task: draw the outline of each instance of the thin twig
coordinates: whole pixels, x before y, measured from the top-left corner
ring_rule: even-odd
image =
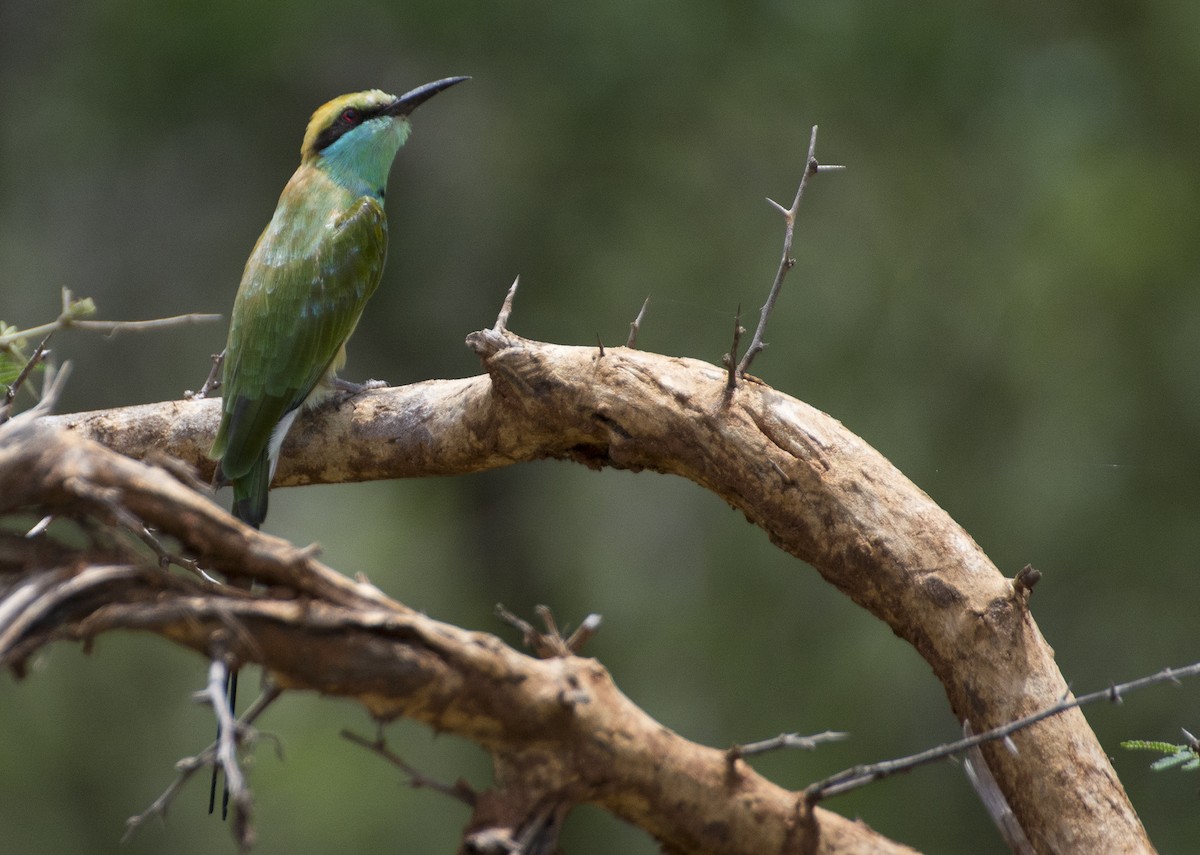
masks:
[[[632,349],[636,349],[639,332],[647,310],[650,300],[649,295],[643,303],[636,317],[630,324],[630,330],[625,347]]]
[[[158,330],[170,327],[216,322],[221,320],[223,316],[218,313],[188,313],[179,315],[153,319],[129,321],[78,320],[69,322],[63,325],[80,329],[106,332],[112,335],[124,332],[138,332]]]
[[[52,330],[41,341],[27,360],[16,378],[6,391],[4,402],[0,409],[0,420],[5,418],[18,392],[38,365],[48,353],[47,346],[53,334]]]
[[[110,321],[77,319],[65,313],[53,321],[26,329],[0,335],[0,347],[21,339],[42,336],[68,327],[86,330],[107,332],[111,335],[121,332],[140,332],[177,326],[218,321],[223,317],[219,314],[192,313],[155,319],[132,321]]]
[[[342,737],[379,755],[400,769],[409,779],[409,785],[414,788],[427,788],[451,797],[473,808],[476,800],[476,793],[466,782],[461,779],[452,785],[444,784],[421,773],[388,748],[381,732],[373,741],[345,729],[339,733]]]
[[[174,765],[178,775],[148,808],[126,820],[126,831],[122,838],[123,843],[128,841],[139,827],[153,817],[165,818],[168,809],[183,785],[196,773],[213,765],[218,745],[214,742],[197,755],[182,758]],[[249,726],[282,694],[282,689],[269,684],[264,691],[246,711],[237,725],[245,731],[244,740],[252,733],[255,739],[263,734],[249,730]],[[201,695],[207,703],[210,696],[206,689]],[[281,745],[276,741],[276,752],[281,756]]]
[[[33,421],[51,413],[56,405],[64,389],[71,372],[71,362],[65,362],[57,369],[50,363],[46,363],[46,368],[43,379],[43,389],[36,405],[14,417],[9,415],[7,405],[0,406],[0,426],[8,424],[14,424],[21,420]]]
[[[188,571],[202,580],[212,581],[210,577],[202,571],[196,561],[169,552],[146,526],[143,522],[117,500],[115,490],[99,488],[80,478],[70,478],[63,484],[70,489],[79,497],[106,510],[111,516],[115,527],[126,531],[135,537],[153,552],[158,561],[158,566],[164,568],[172,564]]]
[[[220,372],[225,358],[225,350],[218,354],[214,354],[210,357],[212,364],[210,371],[204,383],[199,390],[194,392],[190,390],[184,392],[184,399],[195,400],[203,399],[221,386]]]
[[[254,833],[251,817],[253,808],[253,799],[240,766],[237,750],[240,735],[235,717],[226,694],[230,670],[221,656],[217,656],[210,662],[208,683],[205,692],[218,721],[218,736],[215,747],[215,763],[225,774],[225,800],[222,806],[222,819],[229,803],[233,804],[232,834],[244,851],[253,843]]]
[[[828,171],[844,168],[840,166],[821,166],[817,161],[815,155],[818,127],[814,125],[811,132],[805,168],[791,207],[786,208],[768,197],[768,202],[784,216],[786,224],[783,251],[778,270],[767,299],[760,312],[760,318],[750,344],[737,367],[737,376],[744,376],[755,358],[766,346],[763,340],[766,324],[773,310],[786,275],[796,263],[791,254],[796,219],[802,199],[810,177],[820,171]]]
[[[752,743],[732,745],[726,752],[727,761],[733,763],[737,759],[778,750],[790,748],[809,750],[815,750],[820,744],[848,739],[849,733],[837,731],[826,731],[821,733],[803,737],[797,733],[784,733],[772,738]]]
[[[1178,683],[1181,678],[1200,676],[1200,662],[1180,668],[1168,668],[1156,674],[1131,681],[1075,698],[1065,697],[1050,707],[999,727],[909,756],[851,768],[809,785],[804,791],[805,800],[810,804],[862,787],[877,780],[907,771],[963,752],[975,746],[1005,738],[1043,720],[1077,707],[1103,700],[1120,703],[1123,694],[1165,682]]]
[[[534,640],[538,634],[534,627],[528,622],[511,612],[501,603],[497,603],[494,610],[497,617],[517,630],[521,635],[526,647],[533,648]]]

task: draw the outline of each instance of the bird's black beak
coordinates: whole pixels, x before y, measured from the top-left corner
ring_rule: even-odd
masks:
[[[385,115],[399,117],[408,116],[420,105],[436,94],[454,85],[470,79],[468,76],[458,76],[443,79],[425,84],[410,91],[399,97],[383,111]]]

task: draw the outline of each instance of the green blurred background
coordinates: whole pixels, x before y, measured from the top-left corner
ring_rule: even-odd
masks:
[[[475,79],[423,107],[390,181],[391,255],[383,284],[355,335],[346,376],[403,382],[478,373],[463,336],[491,323],[512,277],[523,277],[511,328],[526,336],[564,343],[621,342],[644,297],[652,300],[640,342],[648,350],[720,360],[737,306],[755,316],[777,265],[783,222],[762,197],[792,198],[812,123],[820,123],[819,157],[850,169],[815,181],[802,212],[793,270],[754,373],[830,413],[876,446],[959,520],[1009,576],[1029,561],[1044,572],[1033,612],[1078,692],[1200,658],[1196,616],[1200,450],[1200,147],[1200,6],[1194,2],[993,4],[878,2],[643,3],[297,2],[44,2],[0,4],[0,318],[30,326],[55,316],[61,286],[94,299],[109,320],[229,310],[244,260],[295,165],[307,115],[329,96],[375,86],[397,93],[451,73]],[[709,493],[678,479],[543,463],[468,477],[277,491],[267,529],[302,543],[320,541],[328,562],[441,619],[515,638],[491,616],[497,601],[527,616],[541,602],[570,624],[597,610],[606,624],[589,648],[637,703],[686,737],[719,747],[790,731],[849,730],[849,742],[755,761],[768,777],[794,788],[847,766],[925,748],[957,735],[941,689],[915,653]],[[28,680],[0,679],[0,828],[11,853],[116,852],[125,817],[147,806],[172,778],[172,763],[211,738],[211,715],[188,700],[204,679],[204,662],[153,637],[103,636],[90,656],[63,644],[37,657]],[[262,720],[286,745],[282,763],[265,744],[253,761],[261,852],[452,852],[466,811],[436,794],[408,790],[389,766],[336,736],[344,726],[372,732],[364,712],[345,702],[294,694]],[[75,364],[64,411],[168,400],[200,384],[224,339],[224,324],[139,336],[60,335],[54,351]],[[1185,852],[1200,833],[1195,779],[1148,771],[1149,756],[1120,750],[1122,738],[1180,739],[1179,727],[1200,728],[1200,684],[1152,690],[1087,712],[1158,846]],[[832,801],[829,807],[930,852],[1004,852],[957,764],[946,763]],[[207,786],[191,785],[163,825],[144,828],[122,853],[234,851],[227,827],[203,814]],[[471,745],[402,722],[387,729],[395,748],[432,776],[488,784],[487,758]],[[655,852],[651,840],[592,808],[572,813],[564,842],[569,853]]]

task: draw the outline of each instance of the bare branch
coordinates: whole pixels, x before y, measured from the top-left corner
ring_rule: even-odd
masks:
[[[163,792],[146,810],[127,819],[125,833],[122,838],[123,843],[128,841],[138,829],[150,819],[156,817],[164,820],[170,806],[187,781],[198,772],[210,768],[215,762],[219,743],[213,743],[200,754],[182,758],[175,765],[177,775]],[[250,730],[250,726],[282,693],[278,687],[269,684],[265,690],[246,711],[237,724],[242,742],[251,742],[262,734]],[[200,693],[206,704],[211,699],[208,687]],[[276,742],[277,754],[279,746]]]
[[[44,337],[27,360],[18,375],[6,390],[3,402],[0,406],[0,421],[6,420],[16,397],[19,391],[32,373],[43,360],[48,353],[47,346],[54,332],[50,332]]]
[[[691,743],[652,719],[618,691],[605,670],[593,660],[566,655],[540,661],[514,652],[492,637],[436,622],[318,564],[309,554],[237,523],[212,502],[192,494],[172,475],[115,454],[70,432],[52,429],[44,420],[7,426],[0,447],[0,512],[36,497],[47,507],[70,506],[76,515],[110,516],[109,502],[116,501],[196,554],[207,568],[263,579],[263,592],[252,596],[150,565],[65,571],[31,571],[31,582],[46,578],[46,585],[5,590],[21,602],[4,625],[0,664],[15,664],[55,638],[87,638],[116,629],[151,631],[208,656],[219,638],[232,660],[260,663],[282,687],[353,698],[380,721],[402,715],[478,742],[493,753],[496,787],[477,797],[466,840],[511,840],[531,851],[552,845],[569,806],[588,800],[647,830],[668,849],[698,853],[755,853],[811,844],[819,851],[906,851],[863,826],[817,808],[800,828],[795,821],[797,797],[747,769],[739,770],[733,799],[724,752]],[[207,693],[228,736],[213,749],[231,781],[235,834],[243,847],[252,839],[250,796],[237,765],[234,738],[246,739],[223,706],[224,662],[222,656],[210,670]],[[179,788],[174,785],[147,815],[160,812]],[[663,795],[630,800],[625,792]],[[743,799],[755,803],[755,811],[743,810]]]
[[[749,345],[736,370],[737,376],[746,375],[754,359],[766,346],[763,338],[767,322],[774,308],[787,274],[795,264],[795,260],[791,255],[796,219],[810,177],[820,172],[844,169],[841,165],[823,166],[818,163],[815,155],[818,127],[814,125],[811,132],[805,168],[791,207],[786,208],[768,197],[768,202],[784,216],[786,225],[782,256],[774,281],[761,311],[759,321]]]
[[[252,822],[253,798],[241,769],[237,748],[239,733],[235,717],[231,707],[231,700],[227,700],[227,687],[229,679],[229,667],[220,656],[211,660],[207,685],[204,693],[213,709],[218,723],[218,735],[215,752],[215,765],[223,771],[225,778],[225,791],[221,818],[225,818],[229,802],[233,802],[234,816],[232,825],[234,836],[242,850],[246,851],[253,845],[254,831]]]
[[[491,328],[468,337],[488,375],[366,393],[353,409],[302,416],[287,440],[276,485],[471,472],[537,458],[571,459],[586,465],[669,472],[702,484],[745,514],[779,546],[802,560],[916,647],[942,682],[955,715],[983,732],[1054,704],[1068,692],[1065,681],[1013,581],[1004,577],[960,526],[877,452],[832,418],[761,383],[745,384],[729,400],[726,370],[702,362],[618,348],[597,361],[594,348],[543,344]],[[1078,710],[1067,710],[1019,734],[1019,756],[985,745],[985,756],[1003,794],[1038,850],[1062,849],[1070,841],[1100,850],[1117,838],[1134,850],[1145,845],[1144,833],[1099,743]],[[172,508],[137,491],[123,491],[121,501],[156,528],[186,519],[180,541],[216,571],[256,577],[347,608],[369,608],[378,598],[289,545],[211,513],[213,506],[162,472],[160,481],[137,468],[128,478],[171,494]],[[69,427],[72,441],[95,435],[132,458],[165,448],[203,469],[217,417],[216,401],[195,401],[42,419],[45,426]],[[79,452],[40,435],[32,443],[0,443],[0,503],[29,503],[30,472],[62,473]],[[557,708],[586,712],[596,705],[595,689],[582,684],[592,703],[573,703],[574,688],[550,690]],[[60,497],[43,512],[72,505],[59,479],[46,495]],[[139,464],[120,457],[112,463],[114,473]],[[228,602],[220,613],[225,617],[248,604]],[[383,712],[401,713],[410,706],[383,704]],[[223,624],[214,616],[199,621],[210,630]],[[1107,805],[1103,818],[1092,807]]]
[[[220,377],[226,351],[222,350],[220,354],[214,354],[210,357],[212,363],[209,374],[200,389],[194,392],[190,390],[184,391],[184,398],[190,400],[199,400],[207,397],[222,386]]]
[[[806,799],[813,803],[859,788],[875,781],[962,753],[975,747],[1006,738],[1037,723],[1085,705],[1104,700],[1119,704],[1124,694],[1166,682],[1177,683],[1183,678],[1200,676],[1200,662],[1185,667],[1165,669],[1157,673],[1075,698],[1065,696],[1053,705],[1030,715],[977,734],[905,757],[854,767],[812,784],[804,790]]]
[[[192,313],[164,318],[134,321],[112,321],[88,320],[87,316],[95,313],[95,307],[90,298],[73,300],[70,290],[63,288],[63,310],[54,321],[29,328],[0,335],[0,347],[25,339],[47,336],[60,329],[73,328],[110,333],[154,331],[178,326],[218,321],[223,317],[219,314]]]

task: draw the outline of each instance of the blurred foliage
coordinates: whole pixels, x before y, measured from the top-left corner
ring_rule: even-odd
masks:
[[[577,4],[280,0],[74,3],[0,4],[0,317],[20,327],[55,316],[61,286],[92,296],[108,319],[229,310],[243,262],[293,168],[308,113],[330,96],[375,85],[396,92],[450,73],[475,79],[422,109],[389,184],[392,250],[384,282],[353,340],[346,376],[400,382],[478,372],[463,336],[490,323],[514,274],[523,278],[511,325],[520,334],[563,343],[621,342],[644,297],[652,298],[640,341],[646,349],[719,361],[737,306],[753,317],[777,264],[783,224],[762,197],[791,198],[812,123],[821,124],[818,157],[850,168],[814,181],[801,212],[793,270],[754,371],[768,382],[831,413],[880,449],[962,523],[1008,574],[1030,562],[1045,573],[1032,608],[1068,679],[1081,691],[1200,658],[1195,612],[1200,505],[1200,241],[1200,99],[1200,5],[1182,0],[1016,4],[810,2]],[[632,698],[681,734],[719,747],[790,731],[849,730],[849,742],[756,759],[758,769],[787,786],[954,738],[959,731],[927,666],[908,648],[701,488],[678,480],[546,463],[465,478],[313,488],[275,493],[267,529],[300,542],[320,541],[332,566],[368,575],[390,593],[445,620],[513,636],[491,616],[496,601],[527,615],[543,601],[566,623],[598,610],[606,622],[591,648]],[[65,644],[40,657],[27,680],[0,682],[0,820],[11,852],[116,851],[124,817],[146,806],[172,777],[172,762],[210,739],[211,717],[187,699],[203,680],[203,662],[154,639],[106,636],[90,657]],[[282,763],[264,745],[253,765],[262,852],[450,851],[466,813],[438,795],[408,790],[386,764],[336,737],[343,725],[371,726],[351,705],[294,695],[263,720],[287,745]],[[62,332],[55,354],[76,364],[63,409],[101,408],[172,398],[201,383],[225,332],[208,325],[139,336]],[[931,851],[1004,851],[960,770],[949,764],[872,786],[828,806]],[[1155,689],[1086,713],[1106,746],[1196,725],[1200,686]],[[1196,796],[1117,751],[1116,766],[1159,847],[1184,852],[1198,836]],[[226,829],[203,814],[206,793],[193,785],[162,827],[144,829],[123,853],[233,851]],[[403,722],[388,728],[398,750],[430,774],[487,784],[487,758],[471,747]],[[653,843],[593,809],[570,818],[566,851],[651,853]]]

